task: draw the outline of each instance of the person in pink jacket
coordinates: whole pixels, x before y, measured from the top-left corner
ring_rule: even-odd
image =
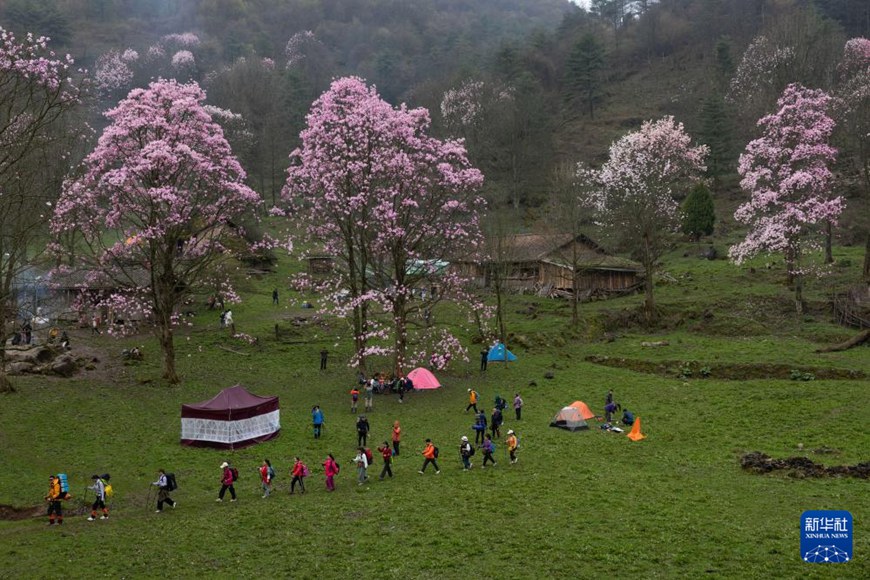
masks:
[[[334,477],[339,473],[339,467],[332,454],[328,454],[327,458],[323,464],[326,478],[326,486],[328,491],[335,491]]]

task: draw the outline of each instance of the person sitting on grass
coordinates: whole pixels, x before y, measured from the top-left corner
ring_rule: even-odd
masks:
[[[621,422],[626,425],[632,426],[635,420],[635,415],[626,408],[623,411]]]

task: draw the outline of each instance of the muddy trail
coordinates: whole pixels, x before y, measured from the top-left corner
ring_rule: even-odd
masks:
[[[868,376],[862,371],[847,369],[796,366],[770,363],[707,363],[695,361],[651,361],[594,355],[586,356],[584,361],[615,368],[621,368],[643,373],[687,379],[702,379],[706,378],[732,380],[775,379],[808,380],[864,380]]]
[[[806,457],[793,457],[782,459],[776,459],[757,451],[743,455],[740,459],[740,464],[743,469],[756,474],[765,474],[777,471],[785,471],[789,476],[798,478],[841,477],[853,477],[864,479],[870,478],[870,462],[865,462],[850,466],[827,466],[819,464]]]

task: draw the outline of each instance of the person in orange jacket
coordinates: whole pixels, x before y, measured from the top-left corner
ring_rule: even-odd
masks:
[[[400,424],[398,420],[396,420],[393,427],[392,432],[392,438],[393,456],[398,456],[400,448],[401,432]]]
[[[426,445],[422,453],[425,459],[423,464],[419,473],[424,474],[426,468],[431,463],[436,470],[436,474],[440,474],[440,470],[437,464],[438,450],[436,446],[427,437],[426,441]]]
[[[60,479],[52,474],[49,478],[49,491],[45,498],[48,503],[48,513],[49,521],[48,525],[55,525],[55,514],[57,517],[57,524],[63,525],[63,517],[61,500],[64,499],[61,490]]]
[[[513,464],[517,463],[516,451],[518,447],[518,441],[516,436],[513,430],[508,430],[508,436],[506,439],[506,444],[509,452],[510,458],[510,463]]]
[[[474,389],[468,388],[469,403],[465,409],[466,413],[469,409],[473,408],[476,414],[479,412],[477,406],[478,398],[478,394]]]

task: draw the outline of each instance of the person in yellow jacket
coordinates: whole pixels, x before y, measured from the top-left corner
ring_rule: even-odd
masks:
[[[470,388],[468,389],[469,403],[465,409],[466,413],[469,409],[474,408],[475,414],[479,413],[477,405],[479,394],[474,390]]]
[[[516,451],[518,447],[518,441],[516,436],[513,430],[509,430],[508,435],[506,439],[506,444],[509,452],[510,458],[510,463],[513,464],[517,463]]]
[[[57,516],[57,524],[63,525],[63,515],[61,502],[63,498],[61,491],[60,479],[52,474],[49,478],[49,491],[45,498],[48,503],[49,501],[47,514],[49,518],[49,525],[55,525],[55,516]]]

